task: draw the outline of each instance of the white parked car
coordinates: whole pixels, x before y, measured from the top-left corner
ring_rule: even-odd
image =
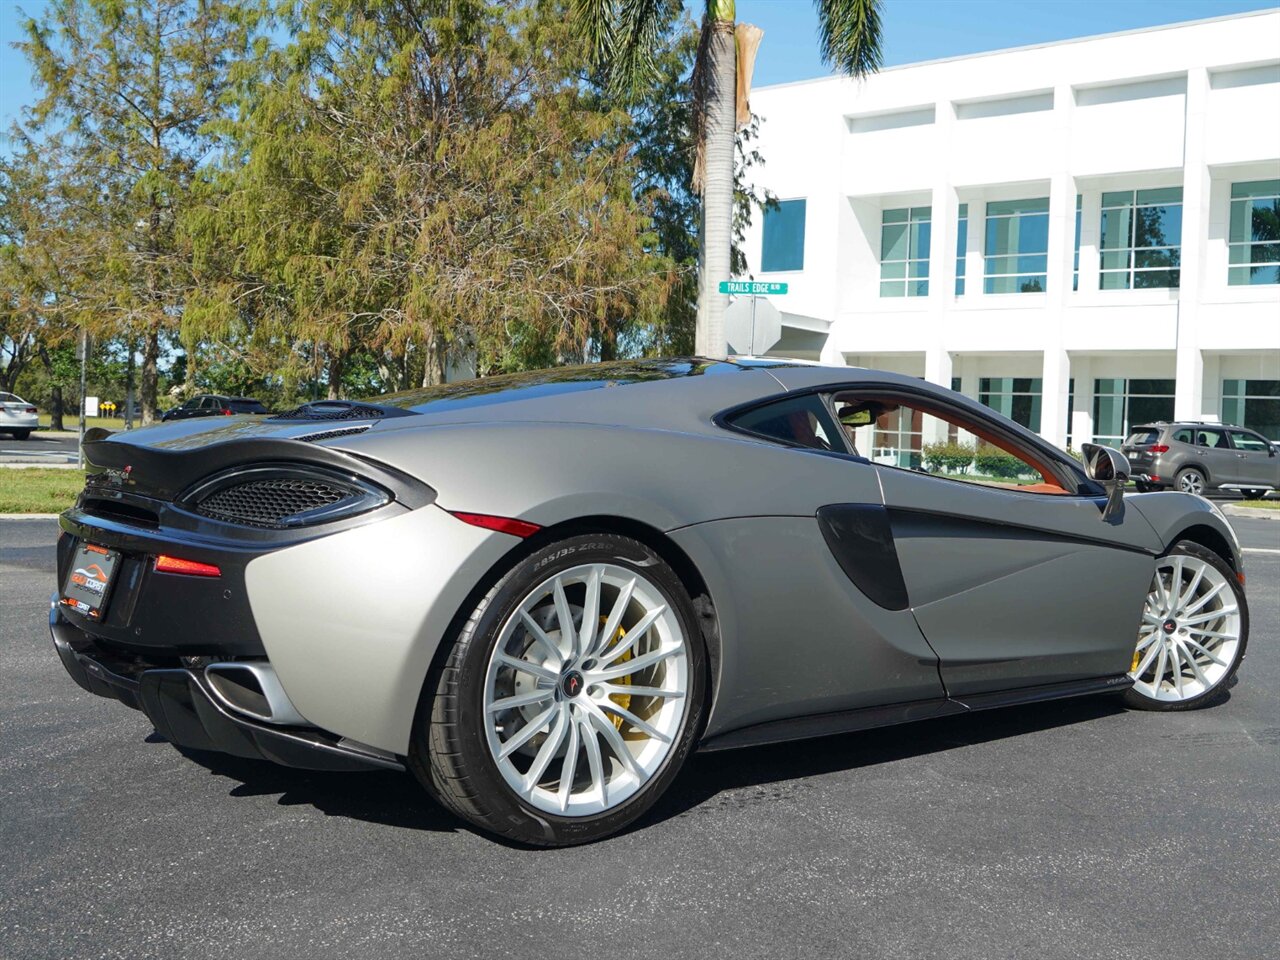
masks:
[[[36,406],[11,393],[0,392],[0,433],[8,433],[18,440],[27,440],[32,431],[38,429],[38,415]]]

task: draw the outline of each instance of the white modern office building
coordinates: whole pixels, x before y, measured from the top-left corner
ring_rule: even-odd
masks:
[[[1280,440],[1280,9],[893,68],[859,82],[837,77],[754,90],[751,107],[763,118],[759,149],[766,162],[752,176],[780,202],[755,220],[744,245],[750,278],[788,282],[789,292],[774,301],[783,314],[783,338],[770,353],[897,371],[953,387],[1014,417],[1058,444],[1119,440],[1131,425],[1156,419],[1215,418],[1245,424]]]

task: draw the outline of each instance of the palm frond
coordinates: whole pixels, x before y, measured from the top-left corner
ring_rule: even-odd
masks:
[[[663,34],[679,11],[679,0],[573,0],[573,13],[579,33],[589,44],[592,69],[599,74],[610,92],[624,97],[633,94],[655,78],[655,55]]]
[[[882,0],[814,0],[819,20],[820,50],[824,63],[856,78],[878,70],[882,64]]]

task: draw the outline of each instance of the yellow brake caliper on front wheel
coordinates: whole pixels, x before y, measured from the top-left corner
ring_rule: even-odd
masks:
[[[610,695],[609,699],[625,710],[630,709],[631,695],[627,694],[616,693]],[[619,627],[615,635],[605,649],[610,649],[617,646],[623,639],[625,632],[623,628]],[[620,731],[624,721],[622,717],[615,713],[610,716],[616,728]],[[616,684],[622,686],[627,686],[631,684],[632,676],[629,674],[617,679]],[[633,652],[629,649],[617,662],[623,663],[633,658]],[[605,618],[601,618],[601,626],[605,625]]]

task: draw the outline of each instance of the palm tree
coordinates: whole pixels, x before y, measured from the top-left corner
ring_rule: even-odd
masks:
[[[691,80],[702,174],[700,187],[703,198],[696,346],[698,354],[722,359],[727,353],[723,319],[728,297],[718,293],[718,283],[730,277],[734,181],[734,155],[737,124],[735,104],[737,65],[735,0],[706,0],[700,45]],[[575,23],[591,48],[594,65],[614,94],[630,95],[653,78],[653,54],[667,25],[680,7],[680,0],[574,0]],[[861,77],[878,69],[881,63],[881,0],[814,0],[819,20],[819,41],[823,62],[847,75]]]

